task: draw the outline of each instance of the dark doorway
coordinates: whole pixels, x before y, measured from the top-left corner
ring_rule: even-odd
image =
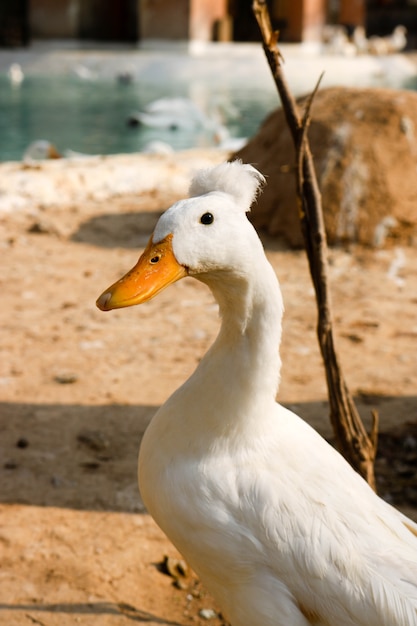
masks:
[[[28,0],[0,0],[0,47],[17,47],[27,45],[29,41],[28,12]]]
[[[253,0],[229,0],[229,13],[232,17],[233,23],[233,40],[244,42],[259,42],[261,37],[258,25],[254,16],[252,6]],[[267,4],[271,18],[273,28],[280,31],[280,40],[285,39],[285,33],[286,21],[282,16],[274,14],[273,7],[273,0],[267,0]]]
[[[137,0],[83,0],[80,4],[80,28],[79,32],[80,38],[108,41],[118,41],[135,42],[138,38],[138,27]]]

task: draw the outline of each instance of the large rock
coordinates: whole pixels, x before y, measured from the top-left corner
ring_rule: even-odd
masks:
[[[313,104],[309,138],[321,191],[324,216],[329,243],[334,244],[348,241],[377,246],[393,240],[410,243],[417,231],[417,93],[393,90],[341,88],[324,89],[318,93]],[[258,167],[267,177],[268,183],[253,210],[252,219],[256,227],[275,235],[283,235],[292,246],[302,245],[295,191],[294,151],[282,110],[278,109],[267,118],[256,136],[235,156]]]

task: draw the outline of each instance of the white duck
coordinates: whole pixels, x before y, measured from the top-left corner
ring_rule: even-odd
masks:
[[[24,153],[22,158],[24,162],[31,161],[35,161],[51,159],[56,159],[61,158],[62,155],[60,154],[52,143],[47,140],[36,140],[29,145],[26,149]]]
[[[19,63],[12,63],[9,68],[7,72],[7,74],[9,78],[11,83],[14,85],[20,86],[24,79],[24,73]]]
[[[184,98],[167,98],[169,97],[156,100],[148,104],[143,111],[136,112],[131,115],[128,121],[130,125],[141,124],[153,128],[161,128],[173,130],[204,128],[208,122],[207,118],[197,105],[191,100]]]
[[[399,52],[405,48],[407,44],[407,31],[406,27],[402,25],[398,25],[390,35],[379,37],[381,36],[373,36],[368,39],[368,51],[372,54],[381,55],[385,55]]]
[[[220,334],[191,377],[157,411],[142,440],[139,459],[139,481],[143,499],[152,516],[192,566],[234,626],[417,626],[417,525],[377,496],[344,459],[302,419],[275,402],[280,369],[279,346],[283,308],[280,288],[257,235],[245,215],[264,177],[252,167],[234,161],[197,174],[191,185],[191,197],[173,205],[158,222],[147,248],[134,268],[99,297],[97,304],[103,311],[146,302],[171,282],[188,275],[208,284],[219,304],[222,318]]]

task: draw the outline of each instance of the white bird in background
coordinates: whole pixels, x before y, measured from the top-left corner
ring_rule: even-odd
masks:
[[[228,132],[226,126],[227,120],[237,120],[240,116],[235,106],[230,102],[222,98],[217,98],[210,102],[207,113],[191,99],[178,97],[172,98],[166,97],[151,102],[141,111],[132,113],[128,119],[128,124],[132,126],[141,125],[151,128],[170,130],[174,131],[204,129],[215,133],[220,129],[224,132]]]
[[[322,39],[325,51],[334,54],[338,54],[346,56],[351,56],[355,53],[354,48],[348,37],[347,29],[342,25],[336,25],[328,24],[323,27],[322,32]]]
[[[205,131],[207,135],[207,140],[213,143],[214,147],[224,150],[235,151],[239,150],[247,143],[248,139],[244,137],[234,137],[227,125],[227,120],[236,120],[240,117],[239,113],[232,103],[226,100],[217,98],[210,103],[207,114],[192,100],[185,98],[167,98],[156,100],[148,104],[143,111],[132,113],[127,120],[129,126],[142,126],[163,131]],[[154,144],[157,148],[156,153],[166,153],[160,151],[161,143],[169,144],[157,140],[150,142],[151,149],[146,145],[142,152],[154,152]],[[175,151],[171,147],[171,152]]]
[[[358,26],[354,28],[352,36],[352,40],[358,54],[366,54],[368,51],[368,47],[369,43],[366,34],[365,28],[362,26]]]
[[[24,162],[39,161],[64,158],[69,159],[87,158],[93,155],[82,153],[69,149],[65,149],[61,154],[49,140],[36,140],[27,147],[23,155],[22,159]]]
[[[11,64],[8,70],[7,74],[12,84],[18,86],[23,82],[24,78],[24,73],[19,63],[14,63],[12,64]]]
[[[207,120],[204,114],[194,102],[185,98],[167,98],[169,97],[156,100],[148,104],[143,110],[132,114],[129,119],[130,124],[139,124],[153,128],[161,128],[174,130],[202,128],[206,125]]]
[[[346,56],[351,56],[363,54],[386,55],[400,52],[407,46],[407,31],[406,27],[402,25],[398,25],[389,36],[372,36],[367,38],[364,26],[356,26],[350,39],[348,35],[347,30],[344,26],[330,24],[324,26],[322,30],[322,39],[326,51],[337,54],[342,54]]]
[[[36,140],[29,145],[26,149],[22,157],[24,162],[36,161],[61,158],[62,156],[51,142],[47,140]]]
[[[100,296],[96,304],[104,311],[146,302],[170,283],[189,275],[209,286],[219,304],[222,321],[219,335],[190,378],[158,410],[144,435],[139,456],[139,481],[143,500],[152,516],[191,565],[222,608],[224,615],[235,626],[417,626],[417,525],[377,496],[336,450],[298,416],[275,402],[280,370],[279,347],[283,306],[278,281],[254,229],[245,216],[264,178],[253,167],[233,161],[198,173],[191,184],[190,198],[176,203],[160,218],[145,251],[134,268]]]
[[[368,41],[368,52],[372,54],[381,55],[385,55],[399,52],[405,48],[407,44],[407,31],[406,27],[402,25],[398,25],[391,34],[383,37],[377,36],[371,36]]]
[[[75,76],[84,81],[94,81],[97,77],[96,73],[91,69],[81,64],[77,64],[73,69],[73,72]]]

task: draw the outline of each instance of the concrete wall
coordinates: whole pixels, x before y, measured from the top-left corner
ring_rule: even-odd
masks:
[[[194,40],[205,41],[212,41],[218,22],[226,18],[227,14],[227,0],[174,0],[139,0],[139,19],[140,39]]]
[[[287,26],[285,32],[286,41],[294,42],[307,41],[319,41],[321,38],[322,27],[326,22],[327,0],[287,0],[285,8],[285,13],[287,20]]]
[[[189,35],[191,40],[204,41],[212,41],[219,32],[219,23],[227,21],[227,0],[190,0],[191,5],[190,9],[190,28]]]
[[[32,38],[80,38],[106,40],[135,41],[137,37],[137,22],[138,0],[30,0],[29,9],[29,24]]]
[[[320,41],[321,39],[323,26],[326,22],[327,8],[327,0],[304,0],[303,11],[303,20],[301,36],[301,41]]]
[[[139,0],[139,39],[158,39],[187,40],[189,36],[189,23],[190,1],[188,0],[155,0]]]
[[[81,0],[30,0],[29,7],[29,26],[32,38],[78,38],[80,8]]]
[[[251,0],[28,0],[29,26],[32,38],[80,38],[131,41],[151,39],[193,41],[229,40],[233,38],[232,18],[228,14],[228,7],[239,20],[239,28],[243,37],[238,40],[258,40],[258,30],[251,12]],[[272,17],[279,28],[283,25],[282,35],[286,42],[320,41],[322,26],[326,23],[328,0],[270,0]],[[339,12],[339,22],[353,24],[363,24],[365,19],[365,0],[340,0],[338,4]],[[255,38],[251,36],[254,30]]]
[[[356,26],[363,25],[365,21],[365,0],[341,0],[340,4],[339,23],[348,25],[352,26]]]

